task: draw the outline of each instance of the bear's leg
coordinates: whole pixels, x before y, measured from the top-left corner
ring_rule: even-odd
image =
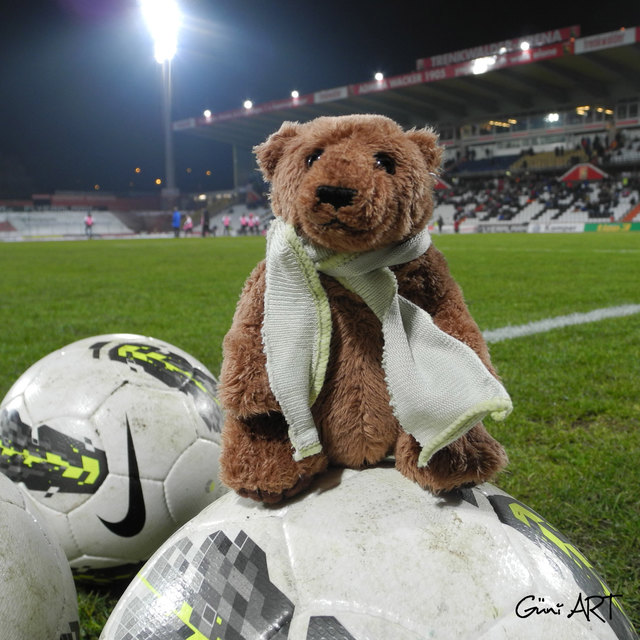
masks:
[[[395,446],[396,468],[404,475],[417,483],[422,487],[436,493],[447,491],[464,485],[477,484],[491,480],[507,463],[507,456],[502,446],[487,432],[482,423],[478,423],[463,436],[434,454],[426,467],[418,467],[417,462],[420,451],[420,446],[414,437],[402,430]]]
[[[328,460],[325,454],[320,453],[296,462],[293,458],[293,448],[288,437],[287,425],[281,413],[272,412],[242,420],[227,414],[222,434],[221,477],[223,483],[243,496],[267,503],[277,503],[300,492],[310,484],[313,476],[327,469]]]

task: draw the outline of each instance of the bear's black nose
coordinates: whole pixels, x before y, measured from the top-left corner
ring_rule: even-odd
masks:
[[[316,195],[320,203],[330,204],[337,210],[344,206],[352,204],[354,197],[357,193],[357,190],[349,188],[321,185],[316,190]]]

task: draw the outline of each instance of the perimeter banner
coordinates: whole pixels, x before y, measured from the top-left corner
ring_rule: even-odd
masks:
[[[528,233],[582,233],[585,229],[585,224],[582,222],[541,222],[533,221],[528,223],[527,230]]]
[[[609,48],[628,45],[638,42],[640,29],[636,27],[628,29],[623,29],[578,39],[575,43],[575,53],[578,55]]]
[[[584,225],[585,232],[601,232],[614,233],[636,231],[640,231],[640,222],[636,223],[603,223],[599,224],[595,223],[588,223]]]
[[[480,46],[416,60],[416,69],[421,70],[428,69],[466,62],[479,58],[512,52],[519,50],[523,42],[528,42],[532,49],[567,41],[580,36],[580,25],[548,31]]]

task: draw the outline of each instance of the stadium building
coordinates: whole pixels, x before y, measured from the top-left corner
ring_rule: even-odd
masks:
[[[263,230],[271,215],[251,149],[288,120],[304,122],[323,115],[375,113],[389,116],[405,127],[435,127],[446,150],[433,222],[441,218],[444,231],[531,231],[640,230],[640,26],[594,35],[582,35],[580,25],[575,25],[417,60],[414,69],[397,76],[326,89],[215,114],[209,112],[172,123],[174,136],[193,136],[232,146],[234,187],[225,193],[181,194],[181,208],[195,211],[196,233],[203,209],[209,210],[211,229],[223,232],[223,216],[230,215],[232,233],[244,233],[239,220],[250,213],[262,223],[253,230]],[[170,221],[159,198],[137,198],[81,193],[60,193],[49,196],[34,196],[31,202],[0,203],[0,239],[56,233],[50,229],[54,214],[40,227],[36,218],[23,212],[68,210],[101,212],[101,226],[111,234],[170,232]],[[81,223],[67,219],[61,235],[74,235]]]
[[[257,179],[251,148],[265,139],[286,120],[303,122],[322,115],[373,113],[388,115],[405,127],[435,126],[446,149],[437,216],[452,227],[456,220],[460,230],[526,230],[533,221],[540,230],[561,230],[561,225],[610,222],[631,222],[638,214],[638,183],[640,160],[640,28],[634,27],[608,33],[582,36],[579,24],[528,36],[416,60],[415,69],[398,76],[327,89],[216,114],[208,113],[172,123],[175,134],[205,138],[233,145],[235,189],[253,194]]]

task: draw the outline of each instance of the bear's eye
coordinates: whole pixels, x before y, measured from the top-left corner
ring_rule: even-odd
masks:
[[[311,168],[312,165],[319,159],[323,152],[323,149],[315,149],[311,154],[306,157],[306,162],[307,168]]]
[[[374,155],[376,162],[376,167],[384,169],[388,174],[395,174],[396,163],[393,157],[388,154],[384,152],[379,152]]]

